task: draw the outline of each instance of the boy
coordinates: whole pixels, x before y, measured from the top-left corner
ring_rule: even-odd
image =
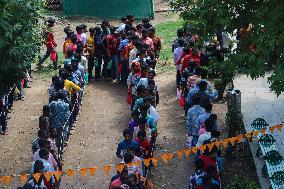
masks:
[[[159,37],[155,35],[156,30],[154,29],[156,28],[152,27],[148,29],[149,35],[150,38],[152,39],[154,47],[154,52],[153,50],[156,59],[160,58],[159,57],[160,52],[162,48],[161,41]]]
[[[88,81],[91,81],[93,79],[93,75],[92,72],[94,67],[94,63],[95,57],[94,59],[95,46],[94,41],[95,29],[91,27],[89,30],[89,36],[86,43],[87,45],[88,61]]]
[[[54,69],[57,70],[58,68],[58,64],[57,66],[58,60],[58,55],[55,49],[57,45],[55,41],[55,38],[53,33],[53,29],[55,24],[55,20],[50,18],[51,19],[48,19],[47,33],[45,35],[45,42],[44,42],[47,48],[45,55],[40,60],[38,64],[38,67],[41,68],[43,63],[45,62],[48,57],[51,57],[51,59],[53,62]]]
[[[129,129],[125,129],[123,132],[124,140],[118,144],[117,151],[116,153],[117,157],[122,158],[123,158],[124,154],[127,152],[130,147],[136,148],[135,149],[135,154],[139,156],[140,154],[140,148],[137,142],[133,140],[132,139],[132,134],[130,130]]]

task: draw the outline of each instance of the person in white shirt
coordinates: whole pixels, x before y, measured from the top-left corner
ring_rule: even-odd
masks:
[[[176,74],[176,82],[177,86],[179,86],[181,79],[181,75],[180,70],[181,68],[180,61],[182,57],[183,53],[184,41],[183,39],[179,39],[178,42],[179,46],[174,50],[174,65],[175,63],[177,73]]]
[[[83,28],[83,31],[81,35],[82,42],[85,47],[87,40],[87,34],[88,30],[87,25],[83,24],[82,25],[81,27]]]
[[[213,120],[209,118],[205,121],[204,125],[206,130],[206,132],[205,133],[199,136],[198,141],[196,145],[197,146],[201,146],[205,144],[205,143],[209,143],[214,141],[219,137],[220,133],[218,131],[214,131],[215,120]]]
[[[116,31],[119,33],[119,32],[124,31],[125,31],[125,27],[127,22],[127,17],[122,17],[121,19],[122,23],[121,24]]]

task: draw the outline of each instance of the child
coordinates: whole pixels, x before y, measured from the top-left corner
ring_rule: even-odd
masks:
[[[67,56],[67,47],[71,45],[72,43],[71,36],[75,33],[71,30],[70,26],[66,26],[68,27],[64,28],[64,31],[67,36],[66,36],[63,46],[63,52],[65,56],[66,58]]]
[[[34,140],[33,140],[32,144],[32,148],[33,154],[39,149],[39,145],[38,143],[40,139],[48,139],[48,133],[44,130],[39,130],[38,133],[38,138]]]
[[[134,128],[133,137],[133,139],[136,139],[139,131],[144,130],[146,133],[146,139],[151,140],[152,135],[151,134],[151,130],[148,125],[146,126],[147,119],[141,118],[139,118],[137,122],[138,126]]]
[[[56,160],[57,160],[58,156],[58,149],[56,143],[57,134],[57,130],[55,128],[51,128],[50,133],[50,138],[49,136],[48,140],[50,143],[50,151],[52,155],[53,155]]]
[[[94,28],[90,28],[89,31],[89,36],[87,40],[87,49],[88,65],[88,81],[91,81],[93,78],[93,73],[92,73],[94,66],[94,50],[95,52],[94,39],[95,30]]]
[[[174,63],[176,67],[177,74],[176,75],[176,84],[178,88],[180,85],[181,79],[181,75],[180,60],[182,56],[183,52],[184,42],[185,41],[181,39],[179,40],[178,41],[178,46],[174,51]]]
[[[6,134],[7,124],[7,109],[4,102],[3,98],[0,98],[0,124],[2,128],[0,133],[1,135],[5,135]]]
[[[158,88],[154,80],[148,80],[148,84],[149,88],[151,91],[151,96],[153,97],[152,100],[153,100],[151,104],[152,104],[155,109],[156,107],[159,103],[159,93]]]
[[[131,113],[132,117],[131,121],[129,121],[129,128],[131,131],[133,135],[134,130],[138,125],[139,112],[138,111],[134,111]]]

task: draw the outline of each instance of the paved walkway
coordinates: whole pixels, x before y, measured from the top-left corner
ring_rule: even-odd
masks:
[[[251,131],[252,129],[251,125],[254,120],[259,117],[265,119],[267,123],[271,126],[284,122],[284,96],[283,94],[278,97],[272,92],[270,92],[269,85],[267,82],[267,78],[270,77],[268,73],[264,78],[260,78],[256,80],[252,80],[251,78],[244,75],[238,75],[235,79],[234,83],[236,88],[240,89],[242,93],[242,111],[244,118],[244,122],[246,126],[246,131]],[[263,178],[261,173],[261,169],[264,163],[263,161],[258,158],[254,157],[260,181],[262,188],[266,189],[270,186],[268,179]],[[276,140],[279,149],[282,156],[284,156],[284,129],[282,129],[282,133],[274,132],[274,137]],[[256,152],[258,145],[255,141],[251,146],[252,152],[254,156]]]

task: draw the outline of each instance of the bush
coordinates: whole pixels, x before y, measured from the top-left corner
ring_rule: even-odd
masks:
[[[25,74],[27,68],[33,63],[41,45],[42,33],[41,21],[42,15],[43,1],[35,0],[18,0],[16,1],[0,0],[0,29],[1,33],[0,38],[0,96],[7,87],[12,85],[22,79]]]
[[[258,182],[256,182],[252,180],[245,180],[244,182],[240,180],[242,179],[237,178],[233,178],[229,184],[226,188],[227,189],[258,189],[260,188],[257,183]]]

